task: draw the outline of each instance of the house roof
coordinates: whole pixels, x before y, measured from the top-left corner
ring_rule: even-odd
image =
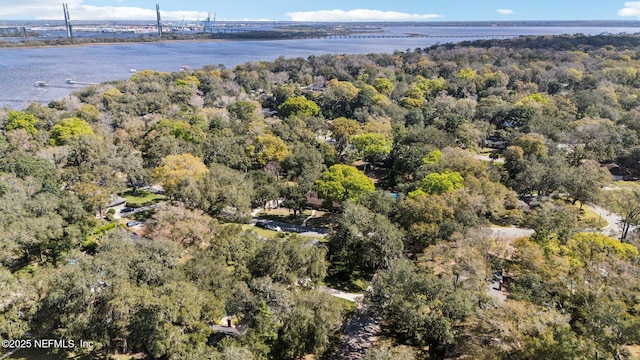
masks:
[[[113,207],[125,204],[126,203],[126,199],[114,194],[112,194],[111,196],[110,194],[109,205],[108,203],[107,207]]]

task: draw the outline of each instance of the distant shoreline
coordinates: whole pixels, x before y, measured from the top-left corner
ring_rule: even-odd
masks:
[[[55,44],[33,45],[16,46],[4,47],[0,42],[0,50],[23,49],[34,49],[57,48],[67,47],[72,48],[78,47],[95,46],[132,45],[130,44],[155,44],[181,42],[218,42],[241,41],[245,41],[245,39],[165,39],[167,40],[149,41],[131,41],[127,42],[119,41],[91,42],[68,44]]]
[[[225,27],[217,28],[217,33],[193,33],[167,32],[160,37],[151,33],[128,37],[111,36],[107,37],[77,37],[69,39],[63,37],[42,39],[35,37],[29,37],[15,42],[5,41],[0,36],[0,49],[23,48],[47,48],[71,46],[106,45],[178,42],[193,42],[210,41],[214,42],[237,41],[255,41],[308,39],[347,35],[368,34],[373,28],[398,27],[420,27],[443,28],[456,27],[471,28],[547,27],[604,28],[617,28],[626,27],[639,29],[635,33],[640,32],[640,20],[617,20],[559,21],[474,21],[462,22],[452,21],[430,22],[320,22],[316,23],[300,22],[274,22],[271,29],[257,29],[252,27],[265,24],[262,22],[227,22]],[[39,21],[0,21],[0,26],[39,26]],[[133,25],[134,21],[120,21],[114,23],[129,24]],[[55,22],[47,26],[60,26]],[[82,26],[82,22],[75,25]],[[113,25],[114,21],[107,24]]]
[[[179,34],[177,38],[163,37],[165,38],[153,37],[91,38],[74,38],[70,40],[66,38],[59,39],[31,40],[14,42],[0,41],[0,49],[52,48],[63,47],[71,47],[95,45],[117,45],[144,44],[178,42],[218,42],[241,41],[269,41],[320,38],[337,35],[349,35],[347,34],[334,34],[302,32],[282,32],[270,31],[266,32],[258,31],[248,31],[246,32],[224,34],[229,36],[219,37],[210,37],[187,35],[183,35]]]

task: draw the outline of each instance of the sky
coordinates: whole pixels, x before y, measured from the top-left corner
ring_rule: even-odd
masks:
[[[640,20],[640,1],[596,0],[439,0],[435,1],[421,0],[306,0],[237,0],[231,1],[185,0],[179,1],[171,0],[59,0],[0,0],[0,20],[63,20],[62,2],[67,1],[71,20],[155,20],[155,3],[160,4],[162,20],[204,20],[210,12],[217,20],[312,21],[498,21],[523,20]]]

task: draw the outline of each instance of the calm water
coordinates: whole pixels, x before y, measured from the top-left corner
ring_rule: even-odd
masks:
[[[221,64],[230,67],[249,61],[273,60],[279,56],[292,57],[305,57],[329,53],[344,54],[389,53],[393,51],[428,47],[437,43],[458,42],[473,38],[459,38],[455,36],[523,35],[566,34],[633,33],[640,32],[640,28],[572,27],[392,27],[384,29],[386,34],[419,33],[442,37],[435,38],[371,39],[316,39],[273,41],[193,42],[174,42],[142,44],[98,45],[71,47],[24,49],[0,49],[0,106],[8,106],[18,109],[23,108],[33,101],[46,103],[54,99],[59,99],[82,86],[65,84],[65,79],[72,79],[77,82],[91,83],[130,78],[132,69],[148,69],[160,71],[178,71],[183,64],[194,69],[210,64]],[[42,88],[33,86],[35,81],[46,81],[50,87]]]

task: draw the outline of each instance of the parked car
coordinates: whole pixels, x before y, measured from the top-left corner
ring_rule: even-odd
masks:
[[[256,223],[256,226],[264,228],[268,230],[270,230],[280,232],[282,231],[281,227],[273,223],[269,222],[260,221]]]
[[[122,213],[126,213],[134,211],[134,208],[128,207],[123,208],[120,212]]]
[[[141,224],[141,222],[139,221],[131,221],[126,224],[127,227],[131,227],[136,226]]]

